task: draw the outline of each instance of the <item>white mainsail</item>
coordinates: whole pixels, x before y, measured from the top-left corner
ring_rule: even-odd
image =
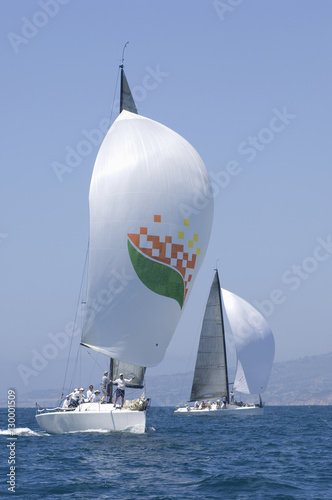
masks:
[[[125,110],[118,117],[108,132],[102,144],[97,157],[90,186],[90,242],[87,298],[85,323],[81,343],[111,357],[130,363],[146,366],[155,365],[162,360],[188,298],[208,245],[213,217],[213,202],[209,177],[203,162],[195,150],[186,140],[170,129],[154,121]],[[205,200],[205,208],[198,207],[197,200]]]
[[[263,316],[252,306],[247,302],[233,293],[222,288],[222,293],[224,305],[234,338],[237,355],[237,366],[234,384],[234,390],[248,394],[258,394],[265,391],[271,372],[274,356],[275,347],[273,334],[268,324]]]

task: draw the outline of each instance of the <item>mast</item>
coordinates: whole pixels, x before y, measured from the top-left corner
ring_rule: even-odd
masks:
[[[218,285],[219,297],[220,305],[221,319],[222,335],[224,351],[225,374],[226,376],[226,385],[227,393],[226,400],[228,404],[229,402],[229,387],[228,376],[227,355],[226,349],[225,334],[224,323],[223,314],[223,310],[221,296],[221,290],[219,276],[217,268],[216,270],[216,274]]]
[[[120,114],[124,110],[126,110],[136,114],[138,114],[137,110],[130,88],[124,72],[124,53],[125,49],[129,42],[124,45],[122,56],[122,61],[120,66],[121,72],[120,95]]]
[[[113,383],[110,383],[109,388],[109,403],[112,403],[113,393]],[[113,380],[113,358],[110,358],[110,368],[109,375],[111,380]]]
[[[120,87],[120,113],[122,112],[124,108],[123,107],[123,81],[125,77],[124,74],[124,67],[122,63],[120,66],[119,66],[121,70]]]
[[[188,301],[196,276],[204,258],[211,231],[213,212],[213,199],[203,210],[186,220],[178,206],[190,204],[196,194],[202,195],[210,189],[211,183],[204,163],[193,147],[183,138],[170,129],[155,121],[138,115],[135,103],[122,70],[122,111],[108,131],[99,150],[92,174],[89,195],[90,223],[90,244],[86,315],[81,344],[111,358],[142,367],[153,366],[161,362],[183,311],[184,299]],[[122,280],[123,269],[131,269],[132,277],[128,286],[124,286]],[[181,304],[178,299],[179,286],[174,286],[174,277],[179,280],[184,293]],[[170,241],[172,245],[173,259],[163,251]],[[158,246],[158,256],[147,239],[151,236]],[[189,255],[186,259],[180,258],[184,253]],[[107,294],[107,298],[101,297],[101,292]]]

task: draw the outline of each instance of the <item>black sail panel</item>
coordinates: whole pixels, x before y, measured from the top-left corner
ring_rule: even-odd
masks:
[[[228,386],[227,367],[224,336],[224,331],[221,304],[221,294],[219,280],[217,271],[214,276],[203,319],[195,369],[190,400],[191,401],[220,397],[224,397],[228,398]]]

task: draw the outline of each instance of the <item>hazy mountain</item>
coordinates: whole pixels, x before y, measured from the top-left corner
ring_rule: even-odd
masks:
[[[268,390],[263,394],[263,400],[268,405],[332,405],[332,353],[324,355],[311,356],[292,361],[274,364],[268,386]],[[193,374],[191,373],[186,373],[167,376],[151,377],[147,376],[147,393],[155,406],[173,406],[179,403],[186,402],[189,398]],[[247,400],[254,401],[251,397],[247,397]],[[245,400],[245,396],[241,399]]]
[[[263,400],[268,405],[332,405],[332,353],[323,355],[310,356],[293,361],[274,364],[267,391],[263,395]],[[173,406],[187,401],[190,393],[193,373],[181,373],[170,375],[153,376],[149,371],[146,378],[146,393],[151,399],[153,406]],[[33,391],[16,395],[17,406],[28,407],[34,406],[37,401],[41,406],[54,407],[57,403],[61,395],[58,390],[51,389],[40,391]],[[2,398],[0,402],[2,407],[7,405],[7,400]]]
[[[316,356],[310,356],[293,361],[274,364],[269,383],[268,389],[264,394],[264,401],[270,405],[332,405],[332,352],[327,354]]]

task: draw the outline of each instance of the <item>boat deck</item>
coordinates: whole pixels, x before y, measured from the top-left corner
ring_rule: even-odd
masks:
[[[246,406],[230,405],[227,404],[226,407],[218,408],[214,407],[201,409],[188,406],[177,408],[174,412],[175,415],[196,416],[222,417],[229,416],[234,416],[238,417],[245,416],[254,416],[263,415],[264,411],[264,408],[260,406],[250,405]]]

